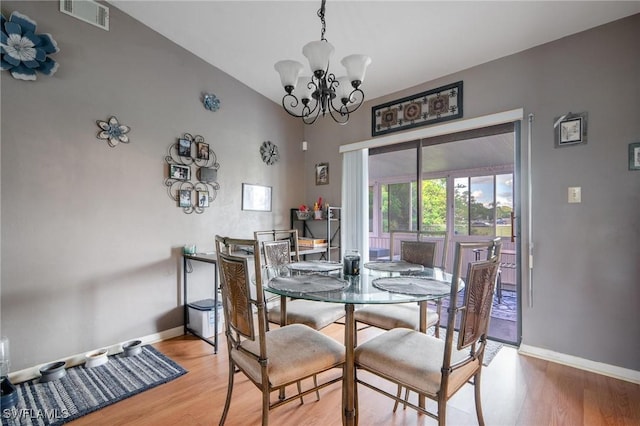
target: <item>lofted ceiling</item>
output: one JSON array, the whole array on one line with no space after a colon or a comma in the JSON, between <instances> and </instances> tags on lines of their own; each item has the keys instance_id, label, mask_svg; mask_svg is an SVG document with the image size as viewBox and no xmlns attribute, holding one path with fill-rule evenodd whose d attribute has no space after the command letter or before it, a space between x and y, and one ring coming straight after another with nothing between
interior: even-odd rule
<instances>
[{"instance_id":1,"label":"lofted ceiling","mask_svg":"<svg viewBox=\"0 0 640 426\"><path fill-rule=\"evenodd\" d=\"M326 6L326 39L336 47L331 68L336 75L344 74L339 62L344 56L354 53L362 53L373 57L363 85L366 99L373 99L545 43L640 12L640 1L396 1L328 0ZM154 0L148 1L110 0L109 3L275 102L280 103L284 92L273 64L282 59L294 59L309 67L301 52L304 44L320 38L321 23L316 14L321 0L271 1L180 1Z\"/></svg>"},{"instance_id":2,"label":"lofted ceiling","mask_svg":"<svg viewBox=\"0 0 640 426\"><path fill-rule=\"evenodd\" d=\"M326 4L326 39L336 47L330 70L338 76L344 73L340 61L345 55L363 53L373 57L362 87L366 99L374 99L515 53L640 12L640 1L400 1L328 0ZM321 1L240 1L109 0L109 3L280 105L284 92L273 63L283 59L293 59L305 64L305 75L311 75L301 49L307 42L320 39L321 24L317 14ZM497 166L513 162L514 146L512 136L440 144L423 151L424 172ZM376 179L405 175L407 166L407 152L371 157L370 178Z\"/></svg>"}]
</instances>

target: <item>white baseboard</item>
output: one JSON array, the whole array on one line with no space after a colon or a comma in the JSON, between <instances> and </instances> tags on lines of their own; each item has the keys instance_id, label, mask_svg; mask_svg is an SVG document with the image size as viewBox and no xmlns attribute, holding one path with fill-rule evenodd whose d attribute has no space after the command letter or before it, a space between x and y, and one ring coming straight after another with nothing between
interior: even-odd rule
<instances>
[{"instance_id":1,"label":"white baseboard","mask_svg":"<svg viewBox=\"0 0 640 426\"><path fill-rule=\"evenodd\" d=\"M131 339L108 346L93 349L95 350L104 348L108 349L108 354L113 355L123 351L122 344L132 340L141 340L143 344L150 344L176 337L184 334L184 327L180 326L174 328L142 337ZM39 365L18 371L9 374L9 380L13 383L19 383L36 378L40 376L39 368L49 362ZM68 357L56 360L50 362L62 361L66 361L68 368L85 362L86 353L70 355Z\"/></svg>"},{"instance_id":2,"label":"white baseboard","mask_svg":"<svg viewBox=\"0 0 640 426\"><path fill-rule=\"evenodd\" d=\"M585 359L532 346L521 344L518 350L519 354L534 357L584 370L637 384L640 384L640 371L637 371Z\"/></svg>"}]
</instances>

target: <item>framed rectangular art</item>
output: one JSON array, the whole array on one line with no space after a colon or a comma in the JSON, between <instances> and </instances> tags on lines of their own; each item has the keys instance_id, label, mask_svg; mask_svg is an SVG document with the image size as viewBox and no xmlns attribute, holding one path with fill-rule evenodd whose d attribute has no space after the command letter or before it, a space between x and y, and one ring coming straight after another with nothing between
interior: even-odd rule
<instances>
[{"instance_id":1,"label":"framed rectangular art","mask_svg":"<svg viewBox=\"0 0 640 426\"><path fill-rule=\"evenodd\" d=\"M640 142L638 142L629 144L629 170L640 170Z\"/></svg>"},{"instance_id":2,"label":"framed rectangular art","mask_svg":"<svg viewBox=\"0 0 640 426\"><path fill-rule=\"evenodd\" d=\"M320 163L315 165L315 175L316 185L324 185L329 184L329 163Z\"/></svg>"},{"instance_id":3,"label":"framed rectangular art","mask_svg":"<svg viewBox=\"0 0 640 426\"><path fill-rule=\"evenodd\" d=\"M407 97L372 107L372 136L376 136L417 127L460 118L463 116L463 81L448 85Z\"/></svg>"},{"instance_id":4,"label":"framed rectangular art","mask_svg":"<svg viewBox=\"0 0 640 426\"><path fill-rule=\"evenodd\" d=\"M191 190L179 190L179 207L191 207Z\"/></svg>"},{"instance_id":5,"label":"framed rectangular art","mask_svg":"<svg viewBox=\"0 0 640 426\"><path fill-rule=\"evenodd\" d=\"M181 156L190 157L191 155L191 141L186 139L179 139L178 146L178 154Z\"/></svg>"},{"instance_id":6,"label":"framed rectangular art","mask_svg":"<svg viewBox=\"0 0 640 426\"><path fill-rule=\"evenodd\" d=\"M563 116L557 117L554 120L554 134L555 148L583 144L587 144L587 114L586 112L575 114L569 112Z\"/></svg>"},{"instance_id":7,"label":"framed rectangular art","mask_svg":"<svg viewBox=\"0 0 640 426\"><path fill-rule=\"evenodd\" d=\"M209 207L209 192L207 191L197 191L198 197L198 207Z\"/></svg>"},{"instance_id":8,"label":"framed rectangular art","mask_svg":"<svg viewBox=\"0 0 640 426\"><path fill-rule=\"evenodd\" d=\"M268 186L259 185L243 183L242 186L242 210L257 211L272 211L272 187Z\"/></svg>"},{"instance_id":9,"label":"framed rectangular art","mask_svg":"<svg viewBox=\"0 0 640 426\"><path fill-rule=\"evenodd\" d=\"M198 142L197 145L197 158L200 159L209 160L209 144L202 142Z\"/></svg>"},{"instance_id":10,"label":"framed rectangular art","mask_svg":"<svg viewBox=\"0 0 640 426\"><path fill-rule=\"evenodd\" d=\"M174 164L170 164L169 175L169 179L184 180L191 180L191 168L188 166L178 165Z\"/></svg>"}]
</instances>

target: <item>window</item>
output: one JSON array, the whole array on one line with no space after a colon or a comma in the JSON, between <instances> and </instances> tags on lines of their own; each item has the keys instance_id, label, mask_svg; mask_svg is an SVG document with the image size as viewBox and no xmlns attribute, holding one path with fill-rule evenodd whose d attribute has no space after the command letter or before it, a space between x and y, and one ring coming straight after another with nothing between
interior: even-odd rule
<instances>
[{"instance_id":1,"label":"window","mask_svg":"<svg viewBox=\"0 0 640 426\"><path fill-rule=\"evenodd\" d=\"M456 235L487 236L507 236L511 233L509 217L513 208L513 174L507 174L459 177L454 179L454 218L455 224L454 231Z\"/></svg>"},{"instance_id":2,"label":"window","mask_svg":"<svg viewBox=\"0 0 640 426\"><path fill-rule=\"evenodd\" d=\"M382 230L386 233L395 230L417 230L417 210L416 206L417 202L416 185L416 181L409 182L394 184L385 184L381 185L382 211Z\"/></svg>"},{"instance_id":3,"label":"window","mask_svg":"<svg viewBox=\"0 0 640 426\"><path fill-rule=\"evenodd\" d=\"M440 233L446 231L447 203L447 178L437 178L435 179L426 179L422 180L422 229L423 231Z\"/></svg>"}]
</instances>

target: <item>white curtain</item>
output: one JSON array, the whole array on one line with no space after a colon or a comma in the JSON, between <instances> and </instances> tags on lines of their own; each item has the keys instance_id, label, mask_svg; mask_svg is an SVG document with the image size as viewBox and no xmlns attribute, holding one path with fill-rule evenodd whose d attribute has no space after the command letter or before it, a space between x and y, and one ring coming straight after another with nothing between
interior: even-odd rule
<instances>
[{"instance_id":1,"label":"white curtain","mask_svg":"<svg viewBox=\"0 0 640 426\"><path fill-rule=\"evenodd\" d=\"M345 250L354 249L360 253L362 262L368 261L369 244L368 237L369 232L368 227L368 149L343 152L342 191L341 251L343 256Z\"/></svg>"}]
</instances>

